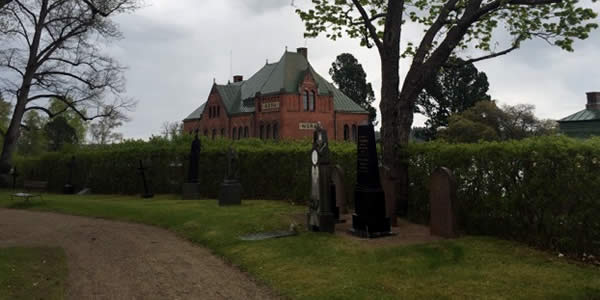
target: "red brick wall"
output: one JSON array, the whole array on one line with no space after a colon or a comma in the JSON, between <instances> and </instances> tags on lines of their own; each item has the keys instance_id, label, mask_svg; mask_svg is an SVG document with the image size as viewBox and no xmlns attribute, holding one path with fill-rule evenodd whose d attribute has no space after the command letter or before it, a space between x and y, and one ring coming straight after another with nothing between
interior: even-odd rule
<instances>
[{"instance_id":1,"label":"red brick wall","mask_svg":"<svg viewBox=\"0 0 600 300\"><path fill-rule=\"evenodd\" d=\"M368 114L335 113L333 109L333 96L328 94L322 95L318 94L317 87L311 75L307 74L299 88L298 94L283 94L258 97L255 101L255 113L237 115L229 119L221 102L221 98L215 89L212 90L201 120L184 122L184 130L189 133L196 128L200 128L200 134L206 134L211 137L214 128L218 137L224 129L226 137L235 138L244 137L248 127L248 137L255 137L259 139L262 125L263 138L274 138L274 127L278 132L278 138L292 139L305 138L311 138L314 130L308 126L301 128L300 124L307 125L313 125L319 122L327 131L329 139L344 140L344 125L348 125L348 137L352 140L352 125L357 126L368 119ZM314 110L304 110L304 96L307 91L311 94L315 92L315 105ZM210 108L214 111L218 106L220 111L218 115L210 118L209 113ZM242 134L238 133L242 129Z\"/></svg>"}]
</instances>

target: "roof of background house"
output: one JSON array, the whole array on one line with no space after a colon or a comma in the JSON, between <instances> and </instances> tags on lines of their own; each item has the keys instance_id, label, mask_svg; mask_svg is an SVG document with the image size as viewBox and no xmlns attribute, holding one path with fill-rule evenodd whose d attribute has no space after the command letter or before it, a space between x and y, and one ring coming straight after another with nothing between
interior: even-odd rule
<instances>
[{"instance_id":1,"label":"roof of background house","mask_svg":"<svg viewBox=\"0 0 600 300\"><path fill-rule=\"evenodd\" d=\"M563 122L582 121L587 121L600 120L600 110L590 109L585 109L583 110L578 112L559 120L558 122Z\"/></svg>"},{"instance_id":2,"label":"roof of background house","mask_svg":"<svg viewBox=\"0 0 600 300\"><path fill-rule=\"evenodd\" d=\"M254 112L255 108L253 101L244 101L252 99L259 93L262 95L268 95L286 93L299 93L298 87L308 72L313 77L316 83L319 94L328 94L333 95L334 103L334 110L339 112L356 113L368 113L368 112L322 77L314 70L306 58L302 54L286 51L281 58L279 62L271 64L267 64L248 79L244 81L221 85L215 84L214 87L222 98L227 113L231 115ZM200 119L205 105L204 103L184 120L196 119Z\"/></svg>"}]
</instances>

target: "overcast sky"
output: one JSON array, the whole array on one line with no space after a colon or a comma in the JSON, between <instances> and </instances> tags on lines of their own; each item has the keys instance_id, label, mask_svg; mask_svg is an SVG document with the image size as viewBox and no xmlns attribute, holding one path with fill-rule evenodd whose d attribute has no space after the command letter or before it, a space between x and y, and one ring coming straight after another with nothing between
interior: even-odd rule
<instances>
[{"instance_id":1,"label":"overcast sky","mask_svg":"<svg viewBox=\"0 0 600 300\"><path fill-rule=\"evenodd\" d=\"M127 67L127 95L139 101L137 109L131 113L132 120L119 130L128 138L146 138L153 134L159 134L164 121L181 121L206 100L214 78L219 83L227 83L232 72L248 78L262 67L266 61L277 62L287 47L291 51L307 45L310 64L325 78L330 79L328 70L338 54L346 52L353 54L363 66L378 98L381 82L379 56L376 50L360 47L358 40L344 39L335 42L323 38L303 39L304 26L291 5L291 0L145 0L145 7L133 13L116 18L124 35L123 39L114 43L110 50L113 56ZM585 92L600 91L600 31L594 31L589 39L575 42L575 52L569 53L540 41L528 41L519 50L508 55L475 64L477 68L487 74L490 85L490 95L504 104L530 103L536 105L536 115L540 118L559 119L584 108L586 101ZM425 118L416 115L414 126L423 125ZM404 32L406 38L417 36L417 32ZM401 65L402 73L406 72L408 60ZM299 5L309 0L294 0Z\"/></svg>"}]
</instances>

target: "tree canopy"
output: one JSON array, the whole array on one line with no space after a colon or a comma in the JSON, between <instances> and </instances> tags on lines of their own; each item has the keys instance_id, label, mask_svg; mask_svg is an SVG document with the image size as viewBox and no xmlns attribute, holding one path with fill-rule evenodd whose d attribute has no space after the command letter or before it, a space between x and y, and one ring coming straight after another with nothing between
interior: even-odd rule
<instances>
[{"instance_id":1,"label":"tree canopy","mask_svg":"<svg viewBox=\"0 0 600 300\"><path fill-rule=\"evenodd\" d=\"M375 99L371 83L367 83L366 77L367 76L362 66L352 54L348 53L341 53L332 64L329 73L335 83L342 92L353 100L363 108L369 112L369 122L375 122L377 115L376 109L371 105Z\"/></svg>"},{"instance_id":2,"label":"tree canopy","mask_svg":"<svg viewBox=\"0 0 600 300\"><path fill-rule=\"evenodd\" d=\"M438 128L448 126L448 118L452 115L463 111L473 106L476 102L484 100L491 100L491 97L487 94L489 86L486 74L478 71L476 67L471 63L465 63L460 59L451 59L449 65L442 67L436 76L427 82L426 86L418 98L416 107L418 112L428 117L426 124L425 139L430 140L436 137Z\"/></svg>"}]
</instances>

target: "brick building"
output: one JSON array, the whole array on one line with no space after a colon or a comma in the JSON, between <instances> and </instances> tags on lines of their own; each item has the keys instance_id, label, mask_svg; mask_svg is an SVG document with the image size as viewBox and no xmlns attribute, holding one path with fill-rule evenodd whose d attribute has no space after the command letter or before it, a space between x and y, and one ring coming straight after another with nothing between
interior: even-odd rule
<instances>
[{"instance_id":1,"label":"brick building","mask_svg":"<svg viewBox=\"0 0 600 300\"><path fill-rule=\"evenodd\" d=\"M184 119L184 131L191 132L198 128L203 135L212 137L223 136L238 139L249 137L267 139L312 137L313 129L319 121L327 131L329 139L344 140L355 140L358 124L368 120L368 112L316 73L307 59L307 48L298 48L296 53L285 51L279 62L270 64L268 63L246 81L242 76L234 76L233 81L225 85L213 84L207 101Z\"/></svg>"}]
</instances>

